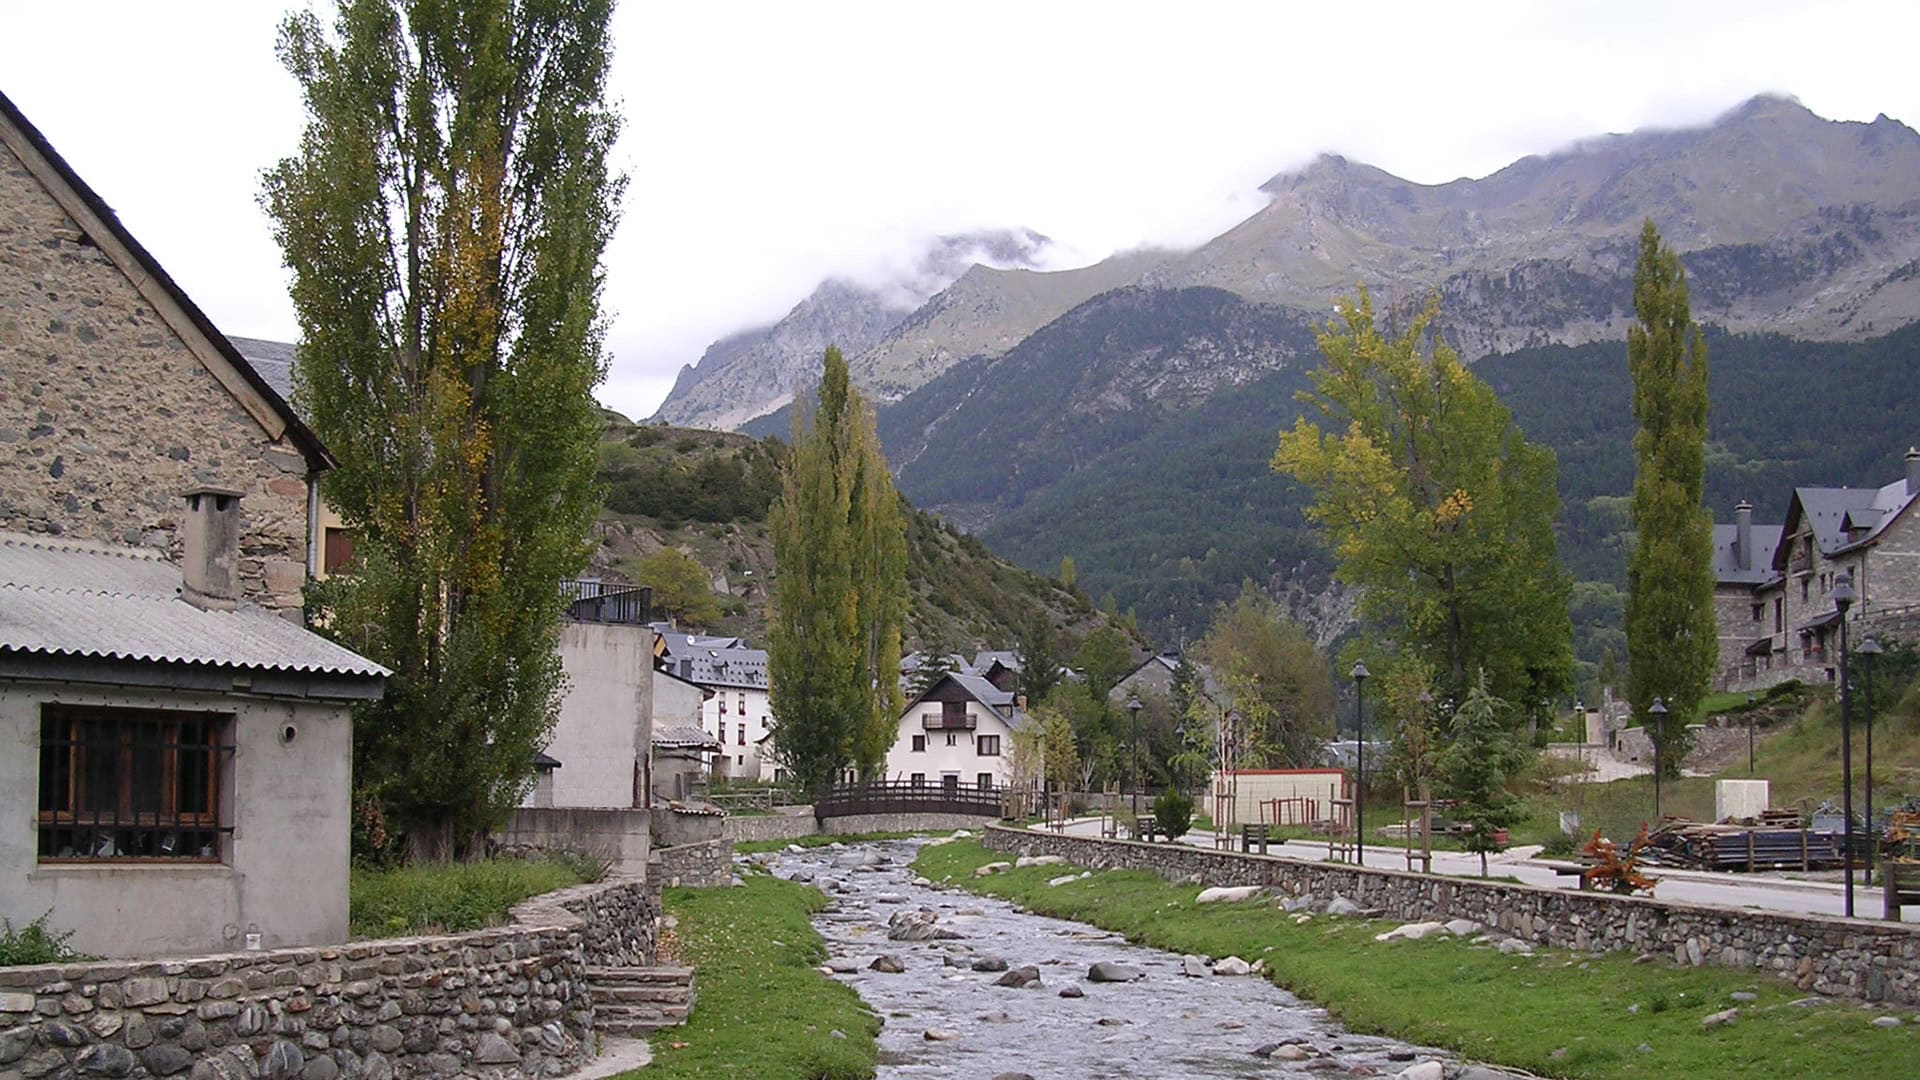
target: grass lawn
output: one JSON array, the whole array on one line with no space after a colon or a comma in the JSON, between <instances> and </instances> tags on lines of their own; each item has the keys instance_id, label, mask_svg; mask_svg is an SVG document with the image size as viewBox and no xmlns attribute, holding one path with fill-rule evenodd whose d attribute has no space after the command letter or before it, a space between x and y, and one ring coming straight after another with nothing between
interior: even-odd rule
<instances>
[{"instance_id":1,"label":"grass lawn","mask_svg":"<svg viewBox=\"0 0 1920 1080\"><path fill-rule=\"evenodd\" d=\"M915 866L929 878L1015 901L1038 913L1091 923L1150 946L1186 953L1266 960L1278 984L1327 1007L1352 1029L1447 1048L1469 1058L1562 1078L1657 1077L1742 1080L1757 1076L1912 1077L1920 1058L1920 1030L1914 1008L1868 1010L1844 1001L1803 1008L1788 1003L1801 996L1788 984L1757 973L1632 962L1632 956L1540 950L1533 956L1508 956L1453 939L1383 943L1372 940L1395 922L1367 923L1317 916L1302 926L1270 905L1195 905L1196 886L1174 885L1148 873L1109 871L1051 889L1044 883L1059 867L1028 868L974 880L973 868L1004 857L970 840L923 850ZM1732 1026L1703 1030L1702 1017L1734 1005L1732 992L1756 993ZM1869 1021L1890 1011L1908 1022L1898 1029L1875 1028Z\"/></svg>"},{"instance_id":2,"label":"grass lawn","mask_svg":"<svg viewBox=\"0 0 1920 1080\"><path fill-rule=\"evenodd\" d=\"M650 1040L655 1056L651 1067L624 1075L633 1079L738 1077L759 1080L862 1080L873 1075L877 1052L874 1038L880 1024L852 989L817 972L827 953L808 917L827 902L817 889L751 872L741 888L667 889L663 897L665 909L679 921L672 935L680 960L697 968L697 1003L686 1027L659 1032Z\"/></svg>"},{"instance_id":3,"label":"grass lawn","mask_svg":"<svg viewBox=\"0 0 1920 1080\"><path fill-rule=\"evenodd\" d=\"M584 882L582 866L564 859L542 860L495 859L473 863L404 867L386 870L353 869L350 884L350 934L356 938L383 937L466 931L504 922L510 907L530 897Z\"/></svg>"}]
</instances>

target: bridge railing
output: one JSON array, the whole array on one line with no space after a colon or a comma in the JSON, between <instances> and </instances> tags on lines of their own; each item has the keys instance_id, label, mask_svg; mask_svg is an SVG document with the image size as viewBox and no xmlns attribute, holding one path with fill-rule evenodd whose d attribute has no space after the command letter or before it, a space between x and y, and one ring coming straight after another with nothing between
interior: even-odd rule
<instances>
[{"instance_id":1,"label":"bridge railing","mask_svg":"<svg viewBox=\"0 0 1920 1080\"><path fill-rule=\"evenodd\" d=\"M815 816L822 819L860 814L946 813L995 818L1002 816L1005 802L1004 789L940 784L917 784L907 781L873 781L832 786L815 801Z\"/></svg>"}]
</instances>

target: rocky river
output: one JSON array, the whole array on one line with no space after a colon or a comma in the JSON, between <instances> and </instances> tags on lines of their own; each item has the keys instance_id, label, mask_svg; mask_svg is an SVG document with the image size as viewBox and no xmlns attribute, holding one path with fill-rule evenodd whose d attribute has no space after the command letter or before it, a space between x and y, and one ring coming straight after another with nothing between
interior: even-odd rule
<instances>
[{"instance_id":1,"label":"rocky river","mask_svg":"<svg viewBox=\"0 0 1920 1080\"><path fill-rule=\"evenodd\" d=\"M1495 1080L1508 1074L1455 1062L1444 1053L1348 1031L1317 1007L1248 972L1261 958L1187 957L1133 945L1097 928L1021 912L1002 900L934 888L911 871L917 840L798 850L761 858L781 877L814 883L834 901L814 920L829 949L828 970L855 989L882 1019L880 1078L1067 1079L1173 1080L1303 1075L1404 1077L1408 1080Z\"/></svg>"}]
</instances>

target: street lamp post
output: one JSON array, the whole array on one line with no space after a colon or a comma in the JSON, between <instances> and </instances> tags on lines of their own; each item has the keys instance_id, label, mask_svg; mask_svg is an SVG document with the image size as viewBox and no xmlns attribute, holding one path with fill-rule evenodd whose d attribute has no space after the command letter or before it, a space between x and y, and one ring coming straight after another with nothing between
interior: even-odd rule
<instances>
[{"instance_id":1,"label":"street lamp post","mask_svg":"<svg viewBox=\"0 0 1920 1080\"><path fill-rule=\"evenodd\" d=\"M1364 868L1364 803L1365 781L1364 698L1364 681L1371 675L1363 662L1356 661L1350 673L1356 687L1356 743L1357 779L1354 801L1356 834L1356 864Z\"/></svg>"},{"instance_id":2,"label":"street lamp post","mask_svg":"<svg viewBox=\"0 0 1920 1080\"><path fill-rule=\"evenodd\" d=\"M1850 570L1836 576L1831 592L1839 622L1839 654L1837 667L1842 713L1843 812L1845 819L1843 828L1845 877L1844 912L1847 917L1854 916L1854 863L1850 732L1851 722L1850 690L1847 666L1847 613L1856 596Z\"/></svg>"},{"instance_id":3,"label":"street lamp post","mask_svg":"<svg viewBox=\"0 0 1920 1080\"><path fill-rule=\"evenodd\" d=\"M1126 706L1131 715L1131 733L1133 766L1132 791L1132 810L1137 819L1139 812L1139 780L1140 774L1139 755L1138 718L1143 705L1136 695L1131 695Z\"/></svg>"},{"instance_id":4,"label":"street lamp post","mask_svg":"<svg viewBox=\"0 0 1920 1080\"><path fill-rule=\"evenodd\" d=\"M1749 776L1753 776L1755 772L1755 718L1754 713L1755 695L1749 693L1747 697L1747 708L1749 736Z\"/></svg>"},{"instance_id":5,"label":"street lamp post","mask_svg":"<svg viewBox=\"0 0 1920 1080\"><path fill-rule=\"evenodd\" d=\"M1649 708L1649 713L1655 724L1655 730L1653 742L1654 756L1655 814L1657 827L1663 817L1661 799L1663 764L1664 723L1668 713L1667 707L1661 698L1656 697Z\"/></svg>"},{"instance_id":6,"label":"street lamp post","mask_svg":"<svg viewBox=\"0 0 1920 1080\"><path fill-rule=\"evenodd\" d=\"M1870 885L1879 839L1873 812L1873 724L1875 709L1872 685L1872 675L1876 657L1884 651L1874 636L1868 633L1857 650L1864 660L1863 680L1866 699L1865 710L1866 751L1865 762L1865 818L1868 835L1868 847L1866 859L1866 883Z\"/></svg>"}]
</instances>

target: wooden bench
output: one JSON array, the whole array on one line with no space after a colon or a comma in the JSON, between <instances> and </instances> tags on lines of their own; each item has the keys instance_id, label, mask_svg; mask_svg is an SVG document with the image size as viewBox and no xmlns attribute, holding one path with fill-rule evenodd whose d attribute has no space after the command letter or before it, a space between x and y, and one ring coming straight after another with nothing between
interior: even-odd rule
<instances>
[{"instance_id":1,"label":"wooden bench","mask_svg":"<svg viewBox=\"0 0 1920 1080\"><path fill-rule=\"evenodd\" d=\"M1156 832L1156 824L1154 816L1150 814L1142 814L1137 817L1133 830L1133 838L1137 840L1143 840L1147 842L1152 842Z\"/></svg>"},{"instance_id":2,"label":"wooden bench","mask_svg":"<svg viewBox=\"0 0 1920 1080\"><path fill-rule=\"evenodd\" d=\"M1886 861L1881 863L1884 893L1884 919L1891 921L1901 921L1902 905L1920 905L1920 862Z\"/></svg>"},{"instance_id":3,"label":"wooden bench","mask_svg":"<svg viewBox=\"0 0 1920 1080\"><path fill-rule=\"evenodd\" d=\"M1252 852L1257 844L1260 854L1267 854L1270 837L1268 824L1242 824L1240 828L1242 852Z\"/></svg>"}]
</instances>

